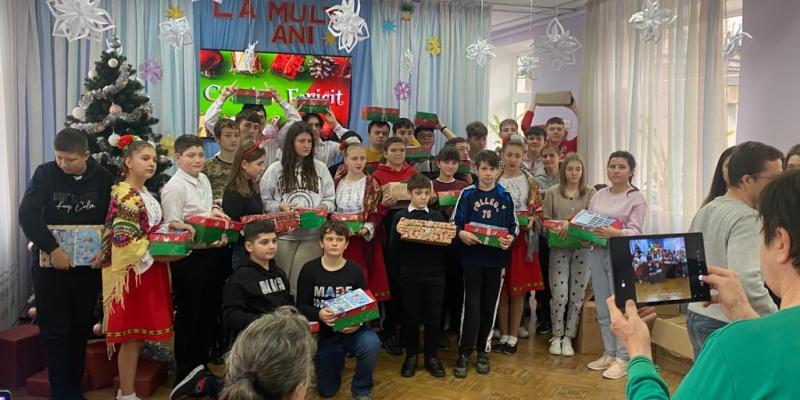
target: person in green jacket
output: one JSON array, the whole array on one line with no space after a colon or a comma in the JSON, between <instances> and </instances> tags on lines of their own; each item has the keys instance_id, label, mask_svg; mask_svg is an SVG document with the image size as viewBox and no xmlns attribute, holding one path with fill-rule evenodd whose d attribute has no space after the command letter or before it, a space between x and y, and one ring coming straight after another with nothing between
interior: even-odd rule
<instances>
[{"instance_id":1,"label":"person in green jacket","mask_svg":"<svg viewBox=\"0 0 800 400\"><path fill-rule=\"evenodd\" d=\"M761 270L767 285L781 298L780 311L762 318L750 305L736 273L723 268L709 267L709 274L703 280L718 292L712 299L712 303L718 303L726 316L734 322L714 332L706 342L694 365L675 392L673 399L797 399L800 395L800 389L797 385L797 372L800 367L800 262L800 191L800 170L784 173L766 186L761 195L759 210L763 226L760 254ZM669 399L668 385L661 379L652 360L649 330L632 300L628 300L624 313L615 307L613 297L608 300L612 330L623 343L629 354L627 395L629 399Z\"/></svg>"}]
</instances>

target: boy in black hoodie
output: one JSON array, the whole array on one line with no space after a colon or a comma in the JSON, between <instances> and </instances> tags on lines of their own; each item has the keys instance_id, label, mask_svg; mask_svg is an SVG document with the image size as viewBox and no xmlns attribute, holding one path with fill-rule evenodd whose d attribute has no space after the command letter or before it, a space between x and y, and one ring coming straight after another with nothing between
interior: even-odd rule
<instances>
[{"instance_id":1,"label":"boy in black hoodie","mask_svg":"<svg viewBox=\"0 0 800 400\"><path fill-rule=\"evenodd\" d=\"M289 290L289 281L285 272L276 265L274 258L277 251L278 241L274 226L270 221L258 220L244 226L245 248L249 254L249 259L240 263L223 288L223 296L221 313L224 326L233 339L254 320L282 305L295 305Z\"/></svg>"},{"instance_id":2,"label":"boy in black hoodie","mask_svg":"<svg viewBox=\"0 0 800 400\"><path fill-rule=\"evenodd\" d=\"M84 371L84 359L87 341L94 323L94 311L101 288L101 273L95 266L73 265L70 258L49 230L47 225L103 225L108 210L113 179L111 174L90 157L86 134L78 130L66 128L57 133L54 143L56 160L39 165L35 171L19 207L19 220L24 233L33 244L33 264L32 273L39 325L46 356L52 395L54 399L82 399L81 382ZM53 267L40 267L39 262L39 251L49 254Z\"/></svg>"}]
</instances>

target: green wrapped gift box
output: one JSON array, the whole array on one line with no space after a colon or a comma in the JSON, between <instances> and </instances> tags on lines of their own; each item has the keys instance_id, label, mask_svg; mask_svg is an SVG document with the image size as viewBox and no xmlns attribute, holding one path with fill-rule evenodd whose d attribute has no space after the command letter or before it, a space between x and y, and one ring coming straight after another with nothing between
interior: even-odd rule
<instances>
[{"instance_id":1,"label":"green wrapped gift box","mask_svg":"<svg viewBox=\"0 0 800 400\"><path fill-rule=\"evenodd\" d=\"M605 238L601 238L592 230L584 228L581 228L571 224L568 228L568 235L573 238L585 241L596 244L602 246L606 247L609 241Z\"/></svg>"},{"instance_id":2,"label":"green wrapped gift box","mask_svg":"<svg viewBox=\"0 0 800 400\"><path fill-rule=\"evenodd\" d=\"M393 122L400 118L400 112L399 108L377 107L371 106L362 108L361 114L362 120L372 121L376 121Z\"/></svg>"},{"instance_id":3,"label":"green wrapped gift box","mask_svg":"<svg viewBox=\"0 0 800 400\"><path fill-rule=\"evenodd\" d=\"M209 244L221 240L222 235L226 235L228 243L232 243L237 242L242 228L242 224L238 222L221 218L209 217L198 215L186 216L184 221L195 228L194 242L205 243Z\"/></svg>"},{"instance_id":4,"label":"green wrapped gift box","mask_svg":"<svg viewBox=\"0 0 800 400\"><path fill-rule=\"evenodd\" d=\"M412 146L406 148L405 160L410 163L427 161L431 159L431 154L430 149L423 148L418 146Z\"/></svg>"},{"instance_id":5,"label":"green wrapped gift box","mask_svg":"<svg viewBox=\"0 0 800 400\"><path fill-rule=\"evenodd\" d=\"M377 300L369 290L357 289L332 299L323 301L323 307L329 309L337 318L332 329L337 332L349 327L356 326L363 323L380 317Z\"/></svg>"},{"instance_id":6,"label":"green wrapped gift box","mask_svg":"<svg viewBox=\"0 0 800 400\"><path fill-rule=\"evenodd\" d=\"M338 319L334 322L333 331L340 331L344 329L364 323L368 321L380 318L380 316L378 308L372 308L351 316L346 316Z\"/></svg>"},{"instance_id":7,"label":"green wrapped gift box","mask_svg":"<svg viewBox=\"0 0 800 400\"><path fill-rule=\"evenodd\" d=\"M364 214L362 213L355 214L337 213L333 213L331 216L331 220L341 221L345 223L350 230L351 234L358 234L364 226Z\"/></svg>"},{"instance_id":8,"label":"green wrapped gift box","mask_svg":"<svg viewBox=\"0 0 800 400\"><path fill-rule=\"evenodd\" d=\"M578 239L568 234L563 240L557 233L552 231L547 231L547 238L548 246L552 248L558 248L575 249L582 248L583 246L582 242Z\"/></svg>"},{"instance_id":9,"label":"green wrapped gift box","mask_svg":"<svg viewBox=\"0 0 800 400\"><path fill-rule=\"evenodd\" d=\"M300 217L300 228L305 229L317 229L321 227L327 220L327 211L323 209L297 209Z\"/></svg>"},{"instance_id":10,"label":"green wrapped gift box","mask_svg":"<svg viewBox=\"0 0 800 400\"><path fill-rule=\"evenodd\" d=\"M529 216L527 211L520 211L516 212L517 219L520 229L524 229L528 227L527 226L529 222Z\"/></svg>"},{"instance_id":11,"label":"green wrapped gift box","mask_svg":"<svg viewBox=\"0 0 800 400\"><path fill-rule=\"evenodd\" d=\"M469 223L465 225L464 230L472 233L477 236L481 243L481 244L493 247L501 248L499 240L502 237L506 237L508 233L507 229L479 223Z\"/></svg>"},{"instance_id":12,"label":"green wrapped gift box","mask_svg":"<svg viewBox=\"0 0 800 400\"><path fill-rule=\"evenodd\" d=\"M169 231L167 232L156 232L149 235L150 245L149 251L152 256L183 256L188 255L191 250L192 243L189 239L189 231Z\"/></svg>"},{"instance_id":13,"label":"green wrapped gift box","mask_svg":"<svg viewBox=\"0 0 800 400\"><path fill-rule=\"evenodd\" d=\"M244 104L253 104L272 105L272 92L268 91L262 91L254 89L236 89L232 99L233 103Z\"/></svg>"},{"instance_id":14,"label":"green wrapped gift box","mask_svg":"<svg viewBox=\"0 0 800 400\"><path fill-rule=\"evenodd\" d=\"M454 190L448 191L437 192L438 202L440 206L455 206L461 194L462 190Z\"/></svg>"},{"instance_id":15,"label":"green wrapped gift box","mask_svg":"<svg viewBox=\"0 0 800 400\"><path fill-rule=\"evenodd\" d=\"M297 108L299 112L305 113L309 113L326 114L330 113L329 107L330 105L330 100L326 99L301 96L297 100Z\"/></svg>"}]
</instances>

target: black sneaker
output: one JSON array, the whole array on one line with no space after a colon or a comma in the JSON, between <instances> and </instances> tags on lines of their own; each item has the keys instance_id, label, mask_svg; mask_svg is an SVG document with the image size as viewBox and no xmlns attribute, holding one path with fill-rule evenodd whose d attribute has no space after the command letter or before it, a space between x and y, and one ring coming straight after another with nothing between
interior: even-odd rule
<instances>
[{"instance_id":1,"label":"black sneaker","mask_svg":"<svg viewBox=\"0 0 800 400\"><path fill-rule=\"evenodd\" d=\"M550 334L552 330L551 325L550 323L542 323L537 326L536 333L541 335L545 335Z\"/></svg>"},{"instance_id":2,"label":"black sneaker","mask_svg":"<svg viewBox=\"0 0 800 400\"><path fill-rule=\"evenodd\" d=\"M477 356L477 360L475 369L477 373L482 374L488 374L490 371L490 362L488 353L479 352Z\"/></svg>"},{"instance_id":3,"label":"black sneaker","mask_svg":"<svg viewBox=\"0 0 800 400\"><path fill-rule=\"evenodd\" d=\"M404 353L403 349L398 339L393 335L388 336L384 337L383 346L388 354L396 356L403 355Z\"/></svg>"},{"instance_id":4,"label":"black sneaker","mask_svg":"<svg viewBox=\"0 0 800 400\"><path fill-rule=\"evenodd\" d=\"M460 354L453 369L453 373L456 378L465 378L469 367L469 357L464 354Z\"/></svg>"},{"instance_id":5,"label":"black sneaker","mask_svg":"<svg viewBox=\"0 0 800 400\"><path fill-rule=\"evenodd\" d=\"M412 377L415 375L415 371L417 367L417 355L408 355L405 359L402 365L401 370L401 377Z\"/></svg>"},{"instance_id":6,"label":"black sneaker","mask_svg":"<svg viewBox=\"0 0 800 400\"><path fill-rule=\"evenodd\" d=\"M193 370L181 381L174 386L170 394L170 399L177 399L183 397L204 397L204 388L202 384L210 373L206 370L204 365L200 365Z\"/></svg>"},{"instance_id":7,"label":"black sneaker","mask_svg":"<svg viewBox=\"0 0 800 400\"><path fill-rule=\"evenodd\" d=\"M492 351L498 353L503 353L505 352L505 348L507 344L508 343L502 342L500 342L498 343L492 347Z\"/></svg>"},{"instance_id":8,"label":"black sneaker","mask_svg":"<svg viewBox=\"0 0 800 400\"><path fill-rule=\"evenodd\" d=\"M513 344L513 345L509 343L506 343L503 349L502 353L508 355L515 354L517 351L518 343Z\"/></svg>"},{"instance_id":9,"label":"black sneaker","mask_svg":"<svg viewBox=\"0 0 800 400\"><path fill-rule=\"evenodd\" d=\"M425 368L433 377L442 378L446 376L445 370L441 362L436 358L430 358L425 361Z\"/></svg>"}]
</instances>

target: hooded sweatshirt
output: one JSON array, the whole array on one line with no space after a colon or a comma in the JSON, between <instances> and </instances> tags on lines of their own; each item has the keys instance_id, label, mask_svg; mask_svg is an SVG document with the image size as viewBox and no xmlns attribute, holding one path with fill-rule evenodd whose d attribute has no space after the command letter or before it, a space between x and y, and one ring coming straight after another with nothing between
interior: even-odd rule
<instances>
[{"instance_id":1,"label":"hooded sweatshirt","mask_svg":"<svg viewBox=\"0 0 800 400\"><path fill-rule=\"evenodd\" d=\"M224 326L234 338L253 321L263 315L271 312L276 308L283 305L295 305L290 293L289 281L285 272L277 266L275 262L271 259L268 270L248 259L239 265L223 287L221 314Z\"/></svg>"},{"instance_id":2,"label":"hooded sweatshirt","mask_svg":"<svg viewBox=\"0 0 800 400\"><path fill-rule=\"evenodd\" d=\"M385 164L380 164L377 169L372 175L381 187L389 183L400 182L405 182L417 173L416 169L406 163L404 163L399 171L393 169ZM385 207L379 203L378 210L385 220L384 223L387 224L391 223L391 217L394 212L390 213L390 208ZM399 208L405 208L408 203L406 202Z\"/></svg>"},{"instance_id":3,"label":"hooded sweatshirt","mask_svg":"<svg viewBox=\"0 0 800 400\"><path fill-rule=\"evenodd\" d=\"M106 169L99 166L93 158L88 158L85 172L79 176L68 175L60 169L55 161L44 163L37 167L21 202L18 210L20 223L26 237L34 243L36 249L49 253L60 246L46 225L103 225L108 211L113 177Z\"/></svg>"}]
</instances>

